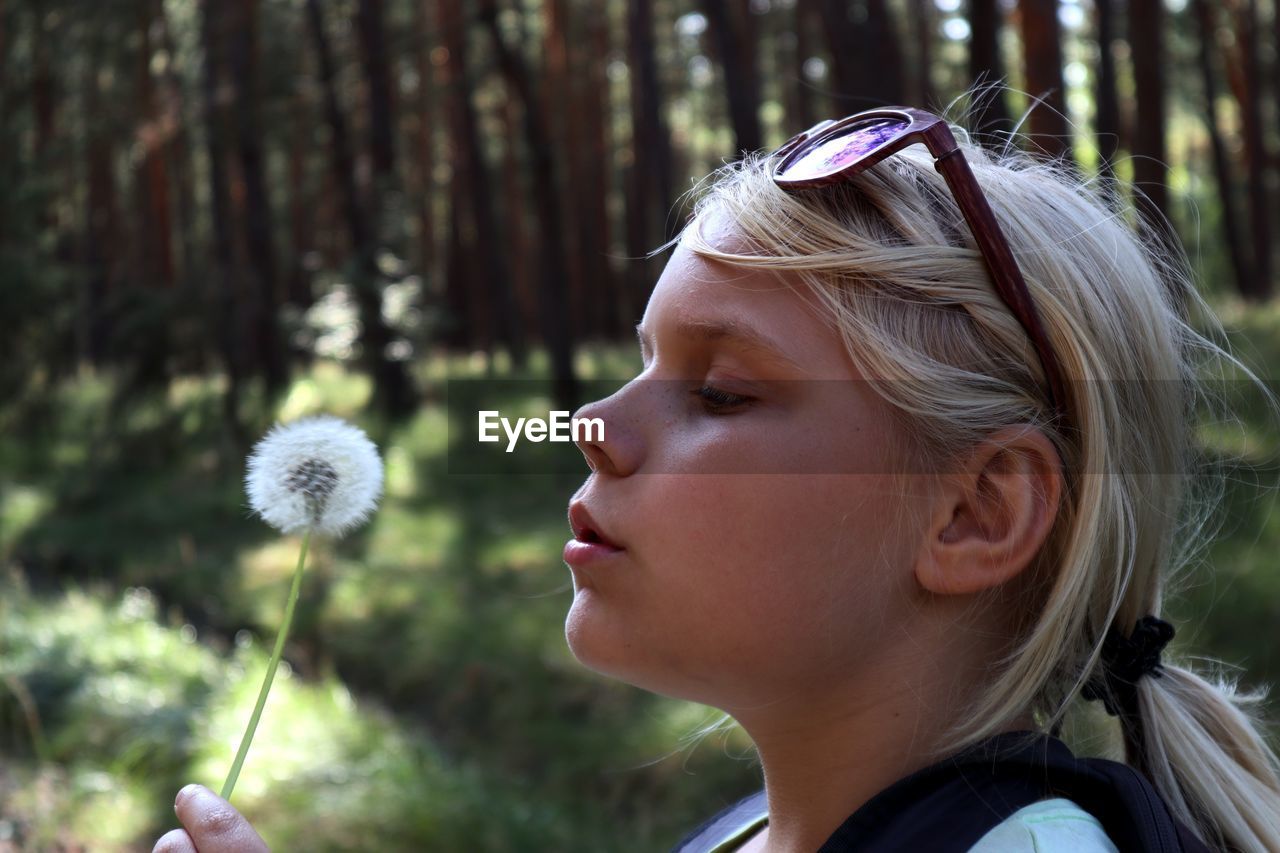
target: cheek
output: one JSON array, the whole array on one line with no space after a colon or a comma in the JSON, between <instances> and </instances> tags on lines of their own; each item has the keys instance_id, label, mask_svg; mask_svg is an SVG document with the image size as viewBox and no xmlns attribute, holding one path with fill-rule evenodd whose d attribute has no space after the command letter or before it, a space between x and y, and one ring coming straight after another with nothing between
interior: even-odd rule
<instances>
[{"instance_id":1,"label":"cheek","mask_svg":"<svg viewBox=\"0 0 1280 853\"><path fill-rule=\"evenodd\" d=\"M832 633L863 622L859 614L883 613L896 569L901 567L900 547L893 536L890 497L875 476L863 475L773 475L708 475L675 477L668 497L660 503L662 518L653 524L656 563L650 569L662 579L667 594L683 608L717 608L721 617L770 642L804 643L806 637L820 636L829 641Z\"/></svg>"}]
</instances>

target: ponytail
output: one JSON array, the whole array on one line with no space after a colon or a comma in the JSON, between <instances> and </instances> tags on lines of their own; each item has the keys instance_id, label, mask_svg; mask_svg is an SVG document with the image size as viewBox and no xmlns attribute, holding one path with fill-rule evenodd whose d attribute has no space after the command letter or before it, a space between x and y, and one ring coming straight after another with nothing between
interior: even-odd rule
<instances>
[{"instance_id":1,"label":"ponytail","mask_svg":"<svg viewBox=\"0 0 1280 853\"><path fill-rule=\"evenodd\" d=\"M1161 679L1143 678L1138 685L1138 726L1122 722L1126 735L1126 762L1144 773L1176 816L1215 849L1262 853L1280 852L1280 761L1259 733L1265 723L1255 709L1265 698L1265 690L1239 694L1235 683L1222 679L1211 682L1185 668L1165 665Z\"/></svg>"},{"instance_id":2,"label":"ponytail","mask_svg":"<svg viewBox=\"0 0 1280 853\"><path fill-rule=\"evenodd\" d=\"M1185 251L1112 208L1118 189L1102 179L1082 181L1072 171L1007 146L999 153L974 143L962 126L951 127L1019 264L1053 350L1068 373L1070 431L1051 423L1032 348L992 288L989 270L967 236L956 246L954 224L964 220L931 157L912 145L839 186L789 194L773 184L768 159L752 154L723 167L702 184L696 214L712 208L727 213L753 250L742 255L711 247L693 230L683 237L695 252L735 266L793 272L817 294L840 330L852 361L868 376L910 379L871 384L902 415L910 436L937 470L996 430L1015 424L1037 425L1054 443L1063 459L1065 501L1034 563L1025 569L1027 598L1007 652L991 664L989 677L937 741L950 753L997 734L1027 713L1053 733L1092 674L1108 675L1099 640L1111 625L1133 625L1140 614L1160 612L1168 578L1208 541L1205 522L1215 509L1213 501L1185 500L1197 447L1195 403L1210 399L1203 362L1220 364L1257 386L1275 413L1280 407L1266 385L1229 351L1223 327L1198 292ZM1128 763L1146 775L1176 815L1209 845L1252 853L1280 852L1280 765L1254 709L1263 694L1238 694L1234 682L1207 679L1181 666L1167 666L1159 676L1138 678L1131 710L1121 721ZM1194 312L1203 314L1204 334L1190 324Z\"/></svg>"}]
</instances>

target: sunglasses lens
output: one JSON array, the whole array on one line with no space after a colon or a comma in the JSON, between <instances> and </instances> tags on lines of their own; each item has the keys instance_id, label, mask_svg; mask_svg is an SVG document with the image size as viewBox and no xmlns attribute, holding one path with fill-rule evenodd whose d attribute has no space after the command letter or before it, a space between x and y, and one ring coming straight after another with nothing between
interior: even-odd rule
<instances>
[{"instance_id":1,"label":"sunglasses lens","mask_svg":"<svg viewBox=\"0 0 1280 853\"><path fill-rule=\"evenodd\" d=\"M825 138L819 133L816 144L807 141L803 149L787 167L778 173L777 177L792 181L813 180L835 173L862 159L893 139L909 126L909 122L890 118L876 118L850 125Z\"/></svg>"}]
</instances>

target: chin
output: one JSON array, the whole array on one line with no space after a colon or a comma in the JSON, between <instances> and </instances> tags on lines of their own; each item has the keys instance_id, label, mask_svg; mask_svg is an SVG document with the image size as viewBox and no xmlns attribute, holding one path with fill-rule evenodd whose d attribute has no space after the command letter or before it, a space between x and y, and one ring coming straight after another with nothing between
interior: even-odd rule
<instances>
[{"instance_id":1,"label":"chin","mask_svg":"<svg viewBox=\"0 0 1280 853\"><path fill-rule=\"evenodd\" d=\"M597 607L597 602L590 600L591 592L587 587L586 599L579 592L566 618L565 631L566 642L575 659L586 668L600 675L654 694L677 700L714 704L714 697L701 685L681 682L674 668L662 668L662 661L650 643L626 638L620 632L616 621Z\"/></svg>"}]
</instances>

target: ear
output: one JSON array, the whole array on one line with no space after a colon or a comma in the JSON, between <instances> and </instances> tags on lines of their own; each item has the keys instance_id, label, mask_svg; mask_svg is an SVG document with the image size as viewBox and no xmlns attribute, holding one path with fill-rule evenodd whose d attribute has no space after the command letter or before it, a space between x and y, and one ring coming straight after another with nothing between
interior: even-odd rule
<instances>
[{"instance_id":1,"label":"ear","mask_svg":"<svg viewBox=\"0 0 1280 853\"><path fill-rule=\"evenodd\" d=\"M937 594L966 594L997 586L1015 577L1032 561L1050 532L1058 512L1062 483L1061 459L1051 441L1039 430L1025 425L998 431L976 446L956 471L944 475L936 492L926 538L914 571L921 586Z\"/></svg>"}]
</instances>

